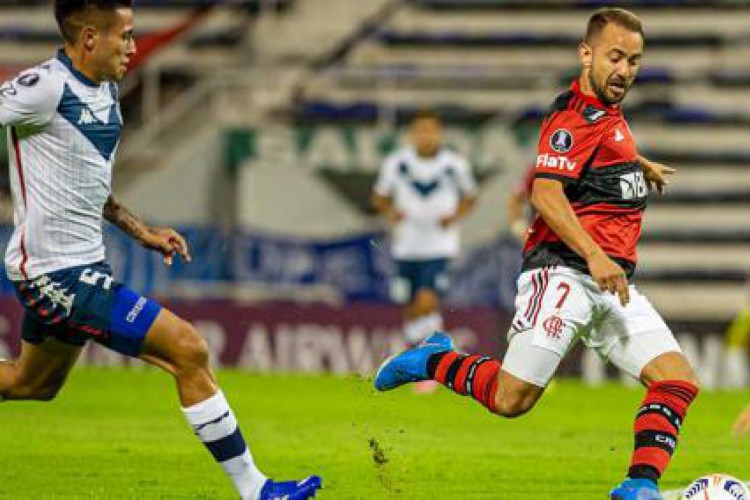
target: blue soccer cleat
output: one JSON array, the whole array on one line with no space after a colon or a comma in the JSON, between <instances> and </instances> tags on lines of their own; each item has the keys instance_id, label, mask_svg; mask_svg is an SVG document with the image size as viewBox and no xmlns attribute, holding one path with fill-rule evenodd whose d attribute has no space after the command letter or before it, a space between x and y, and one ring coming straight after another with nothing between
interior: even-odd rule
<instances>
[{"instance_id":1,"label":"blue soccer cleat","mask_svg":"<svg viewBox=\"0 0 750 500\"><path fill-rule=\"evenodd\" d=\"M437 353L453 350L453 341L446 333L436 332L416 346L390 357L383 362L376 373L374 383L376 389L380 391L388 391L410 382L417 382L429 379L427 372L427 363L430 356Z\"/></svg>"},{"instance_id":2,"label":"blue soccer cleat","mask_svg":"<svg viewBox=\"0 0 750 500\"><path fill-rule=\"evenodd\" d=\"M610 492L610 500L663 500L663 496L659 492L657 486L653 481L646 479L627 479Z\"/></svg>"},{"instance_id":3,"label":"blue soccer cleat","mask_svg":"<svg viewBox=\"0 0 750 500\"><path fill-rule=\"evenodd\" d=\"M322 481L320 477L314 475L300 481L293 481L275 482L269 479L265 483L260 493L259 500L304 500L315 497L316 491L322 488Z\"/></svg>"}]
</instances>

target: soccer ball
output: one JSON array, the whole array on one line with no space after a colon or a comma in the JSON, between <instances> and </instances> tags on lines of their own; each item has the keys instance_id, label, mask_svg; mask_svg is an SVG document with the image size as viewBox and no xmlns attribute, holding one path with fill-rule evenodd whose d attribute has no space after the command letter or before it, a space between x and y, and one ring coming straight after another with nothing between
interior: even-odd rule
<instances>
[{"instance_id":1,"label":"soccer ball","mask_svg":"<svg viewBox=\"0 0 750 500\"><path fill-rule=\"evenodd\" d=\"M682 500L750 500L750 492L746 486L740 481L727 475L721 474L713 474L699 478L694 481L683 493Z\"/></svg>"}]
</instances>

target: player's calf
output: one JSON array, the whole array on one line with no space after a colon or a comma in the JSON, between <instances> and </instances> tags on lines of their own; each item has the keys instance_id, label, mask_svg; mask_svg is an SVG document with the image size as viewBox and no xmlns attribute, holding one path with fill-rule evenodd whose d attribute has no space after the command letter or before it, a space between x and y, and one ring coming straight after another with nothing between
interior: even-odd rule
<instances>
[{"instance_id":1,"label":"player's calf","mask_svg":"<svg viewBox=\"0 0 750 500\"><path fill-rule=\"evenodd\" d=\"M529 411L543 393L543 389L520 379L502 370L500 361L491 357L463 354L454 350L452 341L448 335L438 331L418 345L386 360L379 369L375 377L375 387L381 391L391 390L406 383L428 380L435 380L460 395L470 396L492 412L510 418L519 416Z\"/></svg>"},{"instance_id":2,"label":"player's calf","mask_svg":"<svg viewBox=\"0 0 750 500\"><path fill-rule=\"evenodd\" d=\"M23 367L19 366L17 362L11 361L0 361L0 400L30 400L46 402L52 401L57 395L64 384L65 380L65 376L53 376L46 377L37 375L29 378L24 372Z\"/></svg>"},{"instance_id":3,"label":"player's calf","mask_svg":"<svg viewBox=\"0 0 750 500\"><path fill-rule=\"evenodd\" d=\"M209 352L206 342L192 325L166 310L162 310L149 331L140 354L141 358L164 369L173 375L177 383L183 414L194 433L233 482L242 500L273 499L281 498L302 499L311 497L320 485L320 481L302 482L293 488L283 491L283 495L275 496L262 493L279 485L269 480L257 467L233 411L223 393L218 387L210 367Z\"/></svg>"},{"instance_id":4,"label":"player's calf","mask_svg":"<svg viewBox=\"0 0 750 500\"><path fill-rule=\"evenodd\" d=\"M65 383L66 379L80 352L80 347L65 345L49 338L45 342L38 344L32 344L23 340L20 358L14 361L0 360L0 400L17 400L52 401L57 395Z\"/></svg>"},{"instance_id":5,"label":"player's calf","mask_svg":"<svg viewBox=\"0 0 750 500\"><path fill-rule=\"evenodd\" d=\"M54 400L62 387L62 384L56 385L37 386L26 384L14 384L3 391L0 395L0 399L5 400L21 400L47 402Z\"/></svg>"},{"instance_id":6,"label":"player's calf","mask_svg":"<svg viewBox=\"0 0 750 500\"><path fill-rule=\"evenodd\" d=\"M646 395L636 415L634 427L635 439L635 447L627 477L633 479L645 479L657 483L667 467L677 447L680 430L689 408L699 392L698 382L688 362L681 353L668 352L651 361L643 370L640 378L648 387Z\"/></svg>"},{"instance_id":7,"label":"player's calf","mask_svg":"<svg viewBox=\"0 0 750 500\"><path fill-rule=\"evenodd\" d=\"M494 403L494 412L499 415L508 418L517 418L527 413L534 407L544 391L544 389L524 381L501 369L498 375L498 390L496 391Z\"/></svg>"},{"instance_id":8,"label":"player's calf","mask_svg":"<svg viewBox=\"0 0 750 500\"><path fill-rule=\"evenodd\" d=\"M493 358L476 355L466 355L453 351L433 355L428 362L428 375L458 394L470 396L495 414L508 418L516 418L530 411L541 396L543 389L519 379L501 369L501 363Z\"/></svg>"}]
</instances>

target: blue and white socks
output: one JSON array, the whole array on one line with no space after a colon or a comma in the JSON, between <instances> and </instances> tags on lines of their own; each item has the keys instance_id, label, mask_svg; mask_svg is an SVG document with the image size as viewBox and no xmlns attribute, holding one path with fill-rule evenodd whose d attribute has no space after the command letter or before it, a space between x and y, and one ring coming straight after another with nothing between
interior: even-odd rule
<instances>
[{"instance_id":1,"label":"blue and white socks","mask_svg":"<svg viewBox=\"0 0 750 500\"><path fill-rule=\"evenodd\" d=\"M188 422L198 437L208 449L225 472L231 479L243 500L253 500L257 499L263 486L267 479L257 468L241 433L234 415L223 393L219 390L216 394L201 402L182 410Z\"/></svg>"},{"instance_id":2,"label":"blue and white socks","mask_svg":"<svg viewBox=\"0 0 750 500\"><path fill-rule=\"evenodd\" d=\"M443 320L442 315L438 312L435 312L407 321L404 326L404 338L408 345L416 345L436 331L443 330Z\"/></svg>"}]
</instances>

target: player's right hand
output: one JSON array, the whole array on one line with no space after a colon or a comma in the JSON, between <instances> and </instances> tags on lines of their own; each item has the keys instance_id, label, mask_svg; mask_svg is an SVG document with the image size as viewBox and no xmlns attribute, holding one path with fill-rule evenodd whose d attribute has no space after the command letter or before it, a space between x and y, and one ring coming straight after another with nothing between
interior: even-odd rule
<instances>
[{"instance_id":1,"label":"player's right hand","mask_svg":"<svg viewBox=\"0 0 750 500\"><path fill-rule=\"evenodd\" d=\"M394 226L401 222L404 218L404 214L398 210L394 210L388 213L388 220L389 224Z\"/></svg>"},{"instance_id":2,"label":"player's right hand","mask_svg":"<svg viewBox=\"0 0 750 500\"><path fill-rule=\"evenodd\" d=\"M615 262L602 252L598 252L588 260L588 266L592 277L599 286L602 291L618 295L621 305L625 306L630 302L628 283L626 274L622 267Z\"/></svg>"},{"instance_id":3,"label":"player's right hand","mask_svg":"<svg viewBox=\"0 0 750 500\"><path fill-rule=\"evenodd\" d=\"M733 434L736 436L741 436L747 434L750 429L750 404L739 416L733 426Z\"/></svg>"},{"instance_id":4,"label":"player's right hand","mask_svg":"<svg viewBox=\"0 0 750 500\"><path fill-rule=\"evenodd\" d=\"M145 232L141 236L139 240L142 246L147 249L156 251L162 254L165 265L171 266L175 255L180 255L185 262L190 262L191 258L187 244L182 235L172 228L166 227L147 227Z\"/></svg>"}]
</instances>

